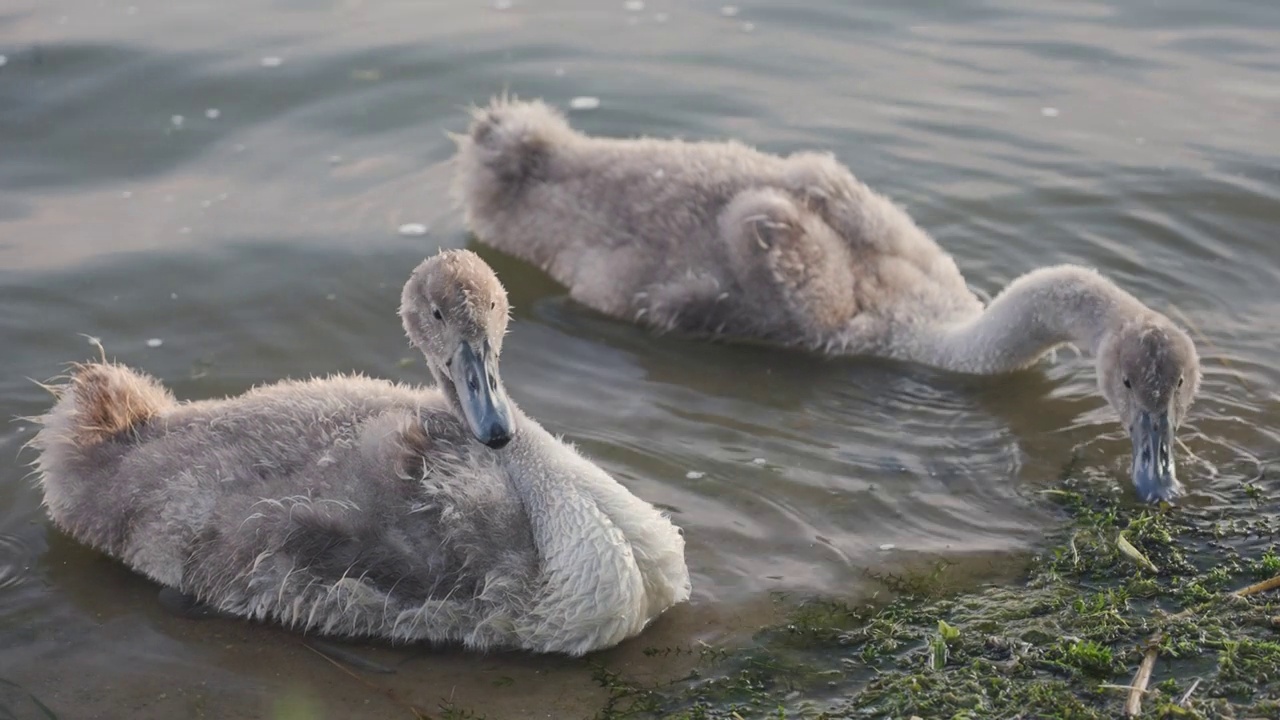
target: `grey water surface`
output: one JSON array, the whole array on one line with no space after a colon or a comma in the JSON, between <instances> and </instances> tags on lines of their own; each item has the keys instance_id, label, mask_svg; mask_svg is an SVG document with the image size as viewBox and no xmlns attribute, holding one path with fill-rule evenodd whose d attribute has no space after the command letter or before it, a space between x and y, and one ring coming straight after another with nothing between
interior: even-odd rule
<instances>
[{"instance_id":1,"label":"grey water surface","mask_svg":"<svg viewBox=\"0 0 1280 720\"><path fill-rule=\"evenodd\" d=\"M1055 2L1034 0L720 2L329 0L6 0L0 4L0 556L0 704L19 716L72 718L276 718L315 709L317 717L410 717L405 706L466 708L496 718L592 716L603 697L592 663L638 678L666 678L679 668L644 649L744 642L774 614L775 592L861 598L878 588L864 569L899 572L947 559L973 580L1010 578L1053 521L1038 497L1071 458L1127 487L1128 440L1096 392L1091 362L1068 351L1032 372L978 379L874 360L823 361L780 351L660 339L577 306L538 269L481 248L466 234L448 197L450 132L465 128L465 108L502 91L549 100L589 133L739 139L773 152L829 148L864 180L901 202L956 258L974 286L989 294L1031 267L1062 262L1090 263L1193 330L1205 363L1205 386L1185 431L1180 471L1193 505L1223 502L1222 489L1260 477L1280 453L1280 235L1280 5L1273 0ZM152 584L52 529L29 474L31 422L51 401L36 383L95 353L85 336L100 338L110 355L159 376L183 399L219 396L287 377L352 370L408 382L427 382L394 314L400 288L414 264L440 247L479 249L512 293L516 319L502 360L510 394L545 425L579 445L636 493L668 509L686 532L695 595L637 639L585 661L424 648L350 647L396 673L348 675L284 630L217 619L194 621L165 614ZM598 98L598 108L570 110L574 97Z\"/></svg>"}]
</instances>

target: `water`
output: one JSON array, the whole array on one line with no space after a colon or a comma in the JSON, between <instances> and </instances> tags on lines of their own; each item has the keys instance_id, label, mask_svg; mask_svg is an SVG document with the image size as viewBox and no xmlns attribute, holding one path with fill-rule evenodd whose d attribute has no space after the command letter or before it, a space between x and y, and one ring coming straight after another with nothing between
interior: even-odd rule
<instances>
[{"instance_id":1,"label":"water","mask_svg":"<svg viewBox=\"0 0 1280 720\"><path fill-rule=\"evenodd\" d=\"M333 1L9 0L0 14L0 413L7 418L40 413L50 399L33 383L95 353L81 333L101 338L110 353L167 381L181 398L219 396L283 377L353 370L415 383L425 381L394 316L400 286L415 263L441 246L472 246L447 198L449 132L465 127L464 107L505 89L570 108L572 123L593 134L739 138L769 151L830 148L865 181L895 197L954 254L974 286L990 293L1033 266L1064 261L1096 265L1155 307L1194 327L1207 378L1183 439L1196 457L1181 464L1191 504L1219 503L1222 489L1258 476L1280 451L1280 373L1272 365L1280 319L1280 88L1280 7L1270 0L1219 2L819 2L738 4L736 15L718 3ZM858 597L874 589L862 569L901 570L948 558L975 579L1008 575L1046 527L1035 500L1073 453L1124 483L1128 441L1095 391L1091 363L1066 352L1037 371L981 380L877 361L824 362L780 352L658 339L580 308L536 269L477 247L500 273L516 308L503 368L512 396L529 412L582 447L636 493L671 510L688 535L695 596L636 639L593 660L632 677L666 677L680 669L643 649L743 641L772 615L771 591ZM603 697L588 662L424 649L356 648L396 674L348 676L283 631L243 623L173 619L157 607L154 586L49 528L19 449L34 429L21 419L0 428L0 482L0 701L23 717L42 717L29 692L64 718L274 717L292 707L323 707L326 717L410 717L406 702L433 713L450 704L499 717L589 717Z\"/></svg>"}]
</instances>

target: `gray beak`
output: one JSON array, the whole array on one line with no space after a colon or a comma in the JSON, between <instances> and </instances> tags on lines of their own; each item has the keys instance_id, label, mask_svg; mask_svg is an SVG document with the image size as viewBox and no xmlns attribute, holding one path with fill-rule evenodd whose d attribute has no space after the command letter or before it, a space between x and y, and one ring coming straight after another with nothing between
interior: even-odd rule
<instances>
[{"instance_id":1,"label":"gray beak","mask_svg":"<svg viewBox=\"0 0 1280 720\"><path fill-rule=\"evenodd\" d=\"M1182 488L1176 477L1173 455L1174 429L1171 425L1168 410L1156 413L1140 411L1130 430L1133 446L1132 479L1138 495L1145 502L1153 502L1161 500L1170 500L1181 494Z\"/></svg>"},{"instance_id":2,"label":"gray beak","mask_svg":"<svg viewBox=\"0 0 1280 720\"><path fill-rule=\"evenodd\" d=\"M504 447L512 438L512 427L510 409L504 392L498 380L495 361L490 355L488 341L482 341L478 352L467 342L462 342L454 354L451 369L452 378L466 420L475 438L486 446L496 449Z\"/></svg>"}]
</instances>

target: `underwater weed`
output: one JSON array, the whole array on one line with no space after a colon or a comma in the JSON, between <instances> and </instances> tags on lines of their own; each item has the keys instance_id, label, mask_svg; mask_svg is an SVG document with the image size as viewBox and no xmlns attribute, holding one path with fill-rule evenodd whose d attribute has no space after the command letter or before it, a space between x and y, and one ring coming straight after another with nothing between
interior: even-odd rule
<instances>
[{"instance_id":1,"label":"underwater weed","mask_svg":"<svg viewBox=\"0 0 1280 720\"><path fill-rule=\"evenodd\" d=\"M1113 718L1128 714L1165 718L1278 717L1280 703L1280 580L1254 582L1280 575L1280 557L1276 553L1280 516L1248 501L1242 484L1239 502L1212 508L1135 506L1119 500L1109 479L1077 475L1069 468L1058 486L1044 495L1063 514L1063 526L1031 560L1023 583L957 591L949 587L945 565L916 578L876 574L892 595L858 604L816 598L796 605L785 622L759 632L754 648L722 651L696 678L648 689L650 717L693 719L921 717L930 718Z\"/></svg>"}]
</instances>

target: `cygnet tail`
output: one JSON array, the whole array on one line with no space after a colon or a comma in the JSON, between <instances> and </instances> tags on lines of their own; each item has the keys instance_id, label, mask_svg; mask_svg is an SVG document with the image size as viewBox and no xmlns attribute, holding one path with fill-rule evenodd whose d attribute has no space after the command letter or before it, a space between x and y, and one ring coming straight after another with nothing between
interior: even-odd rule
<instances>
[{"instance_id":1,"label":"cygnet tail","mask_svg":"<svg viewBox=\"0 0 1280 720\"><path fill-rule=\"evenodd\" d=\"M117 364L104 362L74 365L64 384L46 387L58 398L49 413L31 420L42 426L29 444L39 453L34 463L47 510L56 524L80 541L118 556L130 525L128 519L138 500L131 489L115 485L122 480L132 483L132 478L119 476L120 463L136 449L139 430L177 403L169 392L150 377Z\"/></svg>"},{"instance_id":2,"label":"cygnet tail","mask_svg":"<svg viewBox=\"0 0 1280 720\"><path fill-rule=\"evenodd\" d=\"M41 465L45 456L80 453L108 441L127 438L141 426L177 403L175 399L159 382L149 376L114 363L97 362L74 365L66 383L49 388L59 398L49 413L35 419L42 427L30 444L42 454Z\"/></svg>"},{"instance_id":3,"label":"cygnet tail","mask_svg":"<svg viewBox=\"0 0 1280 720\"><path fill-rule=\"evenodd\" d=\"M550 158L557 144L571 140L575 135L561 114L540 100L525 102L501 96L493 98L487 106L472 109L472 121L466 134L452 136L458 146L455 158L455 176L452 190L455 200L463 207L468 223L474 227L474 220L490 215L514 199L532 182L545 179Z\"/></svg>"}]
</instances>

